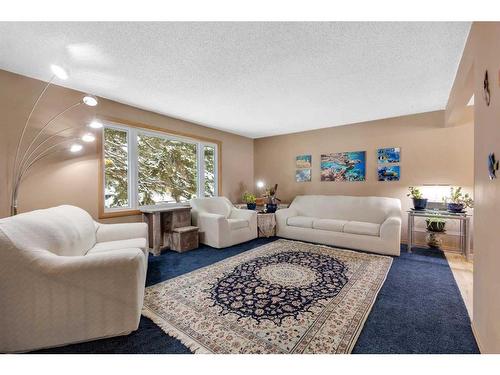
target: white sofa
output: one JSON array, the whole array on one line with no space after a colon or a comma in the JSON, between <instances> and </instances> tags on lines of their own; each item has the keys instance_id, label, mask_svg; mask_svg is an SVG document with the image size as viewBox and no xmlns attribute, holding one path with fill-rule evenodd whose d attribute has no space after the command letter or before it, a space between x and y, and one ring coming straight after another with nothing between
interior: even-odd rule
<instances>
[{"instance_id":1,"label":"white sofa","mask_svg":"<svg viewBox=\"0 0 500 375\"><path fill-rule=\"evenodd\" d=\"M331 196L317 195L296 196L289 208L276 211L277 231L277 236L287 238L325 244L383 254L400 256L401 216L401 203L399 199L378 197Z\"/></svg>"},{"instance_id":2,"label":"white sofa","mask_svg":"<svg viewBox=\"0 0 500 375\"><path fill-rule=\"evenodd\" d=\"M251 240L257 237L257 214L255 211L235 208L227 198L223 197L214 197L212 198L195 198L190 201L191 207L192 221L194 225L200 227L200 242L216 248L223 248Z\"/></svg>"},{"instance_id":3,"label":"white sofa","mask_svg":"<svg viewBox=\"0 0 500 375\"><path fill-rule=\"evenodd\" d=\"M143 223L111 224L100 224L94 221L86 211L74 206L61 206L25 213L0 220L0 352L20 352L130 333L138 327L143 302L147 264L147 225Z\"/></svg>"}]
</instances>

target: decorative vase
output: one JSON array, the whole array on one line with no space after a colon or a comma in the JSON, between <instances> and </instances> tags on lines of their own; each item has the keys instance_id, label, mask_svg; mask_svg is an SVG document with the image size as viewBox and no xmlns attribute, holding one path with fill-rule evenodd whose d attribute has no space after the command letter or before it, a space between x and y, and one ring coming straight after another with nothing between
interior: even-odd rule
<instances>
[{"instance_id":1,"label":"decorative vase","mask_svg":"<svg viewBox=\"0 0 500 375\"><path fill-rule=\"evenodd\" d=\"M276 212L277 208L277 204L269 203L267 204L266 205L266 212L268 213L272 213Z\"/></svg>"},{"instance_id":2,"label":"decorative vase","mask_svg":"<svg viewBox=\"0 0 500 375\"><path fill-rule=\"evenodd\" d=\"M247 203L247 209L251 210L255 210L256 208L256 203Z\"/></svg>"},{"instance_id":3,"label":"decorative vase","mask_svg":"<svg viewBox=\"0 0 500 375\"><path fill-rule=\"evenodd\" d=\"M422 198L418 199L417 198L413 198L413 203L415 211L416 210L425 210L426 208L427 203L427 199Z\"/></svg>"},{"instance_id":4,"label":"decorative vase","mask_svg":"<svg viewBox=\"0 0 500 375\"><path fill-rule=\"evenodd\" d=\"M442 239L439 233L431 232L429 232L426 237L426 242L429 247L433 249L441 249L442 245Z\"/></svg>"},{"instance_id":5,"label":"decorative vase","mask_svg":"<svg viewBox=\"0 0 500 375\"><path fill-rule=\"evenodd\" d=\"M426 227L428 231L435 232L444 232L446 222L444 221L438 221L430 219L426 219Z\"/></svg>"},{"instance_id":6,"label":"decorative vase","mask_svg":"<svg viewBox=\"0 0 500 375\"><path fill-rule=\"evenodd\" d=\"M448 203L448 211L452 212L453 213L460 213L464 211L464 207L463 203Z\"/></svg>"}]
</instances>

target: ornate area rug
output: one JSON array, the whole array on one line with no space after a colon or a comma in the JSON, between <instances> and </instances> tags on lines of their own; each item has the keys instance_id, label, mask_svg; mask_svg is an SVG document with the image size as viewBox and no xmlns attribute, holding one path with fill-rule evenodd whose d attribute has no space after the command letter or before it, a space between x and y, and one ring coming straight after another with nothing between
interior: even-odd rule
<instances>
[{"instance_id":1,"label":"ornate area rug","mask_svg":"<svg viewBox=\"0 0 500 375\"><path fill-rule=\"evenodd\" d=\"M143 315L151 319L167 333L179 339L195 353L350 353L356 341L392 263L393 258L281 239L271 243L192 272L146 288Z\"/></svg>"}]
</instances>

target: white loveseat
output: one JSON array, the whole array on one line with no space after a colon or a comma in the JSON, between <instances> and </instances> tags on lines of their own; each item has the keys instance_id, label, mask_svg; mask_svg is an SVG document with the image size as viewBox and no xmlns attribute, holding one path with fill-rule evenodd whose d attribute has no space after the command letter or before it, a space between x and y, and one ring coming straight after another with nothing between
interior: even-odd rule
<instances>
[{"instance_id":1,"label":"white loveseat","mask_svg":"<svg viewBox=\"0 0 500 375\"><path fill-rule=\"evenodd\" d=\"M143 301L147 266L147 225L143 223L111 224L100 224L94 221L86 211L74 206L61 206L25 213L0 220L0 352L17 352L62 345L128 333L138 328Z\"/></svg>"},{"instance_id":2,"label":"white loveseat","mask_svg":"<svg viewBox=\"0 0 500 375\"><path fill-rule=\"evenodd\" d=\"M216 248L223 248L251 240L257 237L257 214L255 211L235 208L231 202L225 197L215 197L211 198L197 198L191 200L192 213L192 223L200 228L200 242Z\"/></svg>"},{"instance_id":3,"label":"white loveseat","mask_svg":"<svg viewBox=\"0 0 500 375\"><path fill-rule=\"evenodd\" d=\"M281 237L361 250L383 254L394 255L400 255L401 217L401 204L400 199L380 197L328 196L320 195L309 195L305 196L296 196L289 208L276 211L277 235Z\"/></svg>"}]
</instances>

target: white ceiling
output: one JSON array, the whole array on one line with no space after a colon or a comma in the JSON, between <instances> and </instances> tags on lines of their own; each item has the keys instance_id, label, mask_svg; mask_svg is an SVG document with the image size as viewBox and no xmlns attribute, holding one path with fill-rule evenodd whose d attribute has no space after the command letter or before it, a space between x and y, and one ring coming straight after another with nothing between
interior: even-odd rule
<instances>
[{"instance_id":1,"label":"white ceiling","mask_svg":"<svg viewBox=\"0 0 500 375\"><path fill-rule=\"evenodd\" d=\"M343 23L339 22L325 23L105 23L0 23L0 68L47 81L50 77L49 64L60 64L70 69L70 78L60 84L76 89L167 115L254 138L442 109L446 104L470 27L469 22L449 23Z\"/></svg>"}]
</instances>

